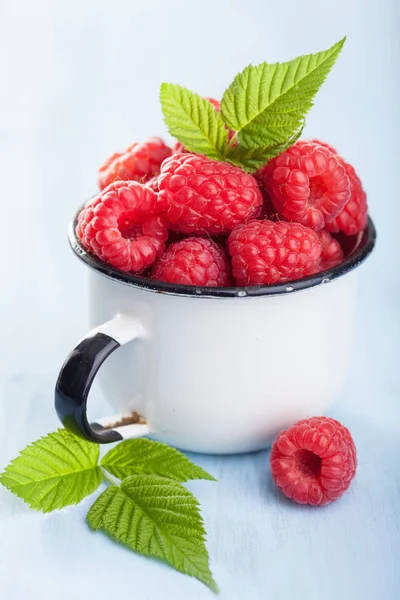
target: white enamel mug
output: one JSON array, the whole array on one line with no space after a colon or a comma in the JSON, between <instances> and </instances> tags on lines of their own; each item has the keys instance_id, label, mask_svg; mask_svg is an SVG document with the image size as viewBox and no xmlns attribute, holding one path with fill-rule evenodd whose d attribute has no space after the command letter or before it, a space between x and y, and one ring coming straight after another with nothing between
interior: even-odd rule
<instances>
[{"instance_id":1,"label":"white enamel mug","mask_svg":"<svg viewBox=\"0 0 400 600\"><path fill-rule=\"evenodd\" d=\"M71 225L69 239L74 252L90 269L90 306L92 330L68 357L62 368L56 385L55 402L57 413L65 426L93 441L104 443L148 435L183 450L207 453L237 453L257 450L269 446L280 430L307 416L323 414L331 405L344 383L350 355L356 302L357 268L372 251L377 236L371 219L364 233L351 239L346 261L331 270L291 283L241 288L199 288L158 282L118 271L86 252L75 235L75 225ZM96 375L116 414L89 424L86 413L89 389Z\"/></svg>"}]
</instances>

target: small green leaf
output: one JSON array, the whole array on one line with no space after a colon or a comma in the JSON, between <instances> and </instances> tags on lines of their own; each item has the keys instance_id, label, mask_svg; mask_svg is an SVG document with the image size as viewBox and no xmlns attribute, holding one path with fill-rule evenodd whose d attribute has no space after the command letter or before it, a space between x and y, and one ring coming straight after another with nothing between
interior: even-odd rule
<instances>
[{"instance_id":1,"label":"small green leaf","mask_svg":"<svg viewBox=\"0 0 400 600\"><path fill-rule=\"evenodd\" d=\"M227 131L220 115L209 101L194 93L178 85L163 83L160 90L160 99L165 121L170 133L175 137L190 151L216 159L222 160L227 140Z\"/></svg>"},{"instance_id":2,"label":"small green leaf","mask_svg":"<svg viewBox=\"0 0 400 600\"><path fill-rule=\"evenodd\" d=\"M189 480L202 479L215 481L215 479L200 467L190 461L187 457L177 450L170 447L165 444L143 438L130 440L121 443L108 452L101 460L101 465L114 476L120 479L136 474L152 474L162 476L177 481L184 482Z\"/></svg>"},{"instance_id":3,"label":"small green leaf","mask_svg":"<svg viewBox=\"0 0 400 600\"><path fill-rule=\"evenodd\" d=\"M270 160L286 150L298 140L304 130L304 123L300 130L283 145L272 146L268 146L265 148L247 148L240 145L232 148L227 155L227 160L236 165L249 172L253 172L265 165Z\"/></svg>"},{"instance_id":4,"label":"small green leaf","mask_svg":"<svg viewBox=\"0 0 400 600\"><path fill-rule=\"evenodd\" d=\"M0 476L0 482L14 494L20 497L34 509L49 512L72 504L76 504L96 490L102 482L102 476L101 469L97 465L99 454L99 449L98 445L84 440L68 431L60 428L58 431L41 438L25 448L6 468Z\"/></svg>"},{"instance_id":5,"label":"small green leaf","mask_svg":"<svg viewBox=\"0 0 400 600\"><path fill-rule=\"evenodd\" d=\"M179 483L159 476L142 474L131 476L123 481L121 487L110 486L101 494L89 511L87 518L90 527L95 530L101 529L118 541L126 545L136 552L151 557L155 557L166 561L178 571L195 577L210 587L213 591L218 592L218 588L209 569L209 558L205 543L205 530L198 503L195 497Z\"/></svg>"},{"instance_id":6,"label":"small green leaf","mask_svg":"<svg viewBox=\"0 0 400 600\"><path fill-rule=\"evenodd\" d=\"M237 146L231 150L227 157L228 161L240 167L250 173L255 171L266 164L270 160L282 152L284 148L280 147L252 148L246 148L241 146ZM282 148L278 151L277 148Z\"/></svg>"},{"instance_id":7,"label":"small green leaf","mask_svg":"<svg viewBox=\"0 0 400 600\"><path fill-rule=\"evenodd\" d=\"M284 144L295 134L313 103L313 99L333 65L343 46L346 38L344 38L329 49L318 53L299 57L289 62L272 64L264 63L257 66L249 66L236 76L232 84L225 92L221 102L221 113L224 121L229 128L239 133L239 144L251 148L264 148Z\"/></svg>"}]
</instances>

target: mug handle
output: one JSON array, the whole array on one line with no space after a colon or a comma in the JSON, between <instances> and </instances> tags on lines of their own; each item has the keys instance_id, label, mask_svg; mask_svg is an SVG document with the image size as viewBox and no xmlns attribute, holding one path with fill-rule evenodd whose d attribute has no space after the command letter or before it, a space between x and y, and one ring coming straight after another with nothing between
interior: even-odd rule
<instances>
[{"instance_id":1,"label":"mug handle","mask_svg":"<svg viewBox=\"0 0 400 600\"><path fill-rule=\"evenodd\" d=\"M150 433L148 425L135 414L130 417L115 416L106 418L90 424L87 417L87 400L92 383L100 367L110 354L133 339L140 337L143 332L142 326L134 319L126 315L119 315L91 331L76 347L68 356L60 371L55 390L55 408L58 415L65 428L96 443L111 443L131 438L142 437Z\"/></svg>"}]
</instances>

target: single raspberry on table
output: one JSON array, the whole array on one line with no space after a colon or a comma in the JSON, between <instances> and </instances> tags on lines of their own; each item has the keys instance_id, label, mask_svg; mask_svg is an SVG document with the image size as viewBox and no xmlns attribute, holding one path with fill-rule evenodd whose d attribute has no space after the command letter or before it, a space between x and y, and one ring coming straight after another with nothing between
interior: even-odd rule
<instances>
[{"instance_id":1,"label":"single raspberry on table","mask_svg":"<svg viewBox=\"0 0 400 600\"><path fill-rule=\"evenodd\" d=\"M119 181L106 188L86 204L78 216L76 232L83 245L101 259L113 266L123 271L135 273L139 273L154 263L156 259L163 253L168 235L168 229L166 220L159 212L157 195L149 188L137 182L132 181L128 182Z\"/></svg>"},{"instance_id":2,"label":"single raspberry on table","mask_svg":"<svg viewBox=\"0 0 400 600\"><path fill-rule=\"evenodd\" d=\"M328 417L315 417L302 420L279 434L271 449L270 462L272 476L276 484L287 497L298 503L319 506L323 506L339 498L348 488L356 472L357 462L355 445L349 430L336 420Z\"/></svg>"},{"instance_id":3,"label":"single raspberry on table","mask_svg":"<svg viewBox=\"0 0 400 600\"><path fill-rule=\"evenodd\" d=\"M152 279L186 285L214 287L218 286L225 287L231 283L231 270L226 253L220 245L208 238L194 237L189 237L184 240L172 243L152 269Z\"/></svg>"},{"instance_id":4,"label":"single raspberry on table","mask_svg":"<svg viewBox=\"0 0 400 600\"><path fill-rule=\"evenodd\" d=\"M269 220L254 220L244 224L238 225L231 233L228 240L228 250L232 260L232 268L234 277L238 286L271 284L299 279L316 272L319 265L322 247L317 234L311 229L299 224L286 222L273 222Z\"/></svg>"},{"instance_id":5,"label":"single raspberry on table","mask_svg":"<svg viewBox=\"0 0 400 600\"><path fill-rule=\"evenodd\" d=\"M331 236L329 232L324 230L317 232L322 244L321 261L320 268L317 270L322 271L333 268L342 262L344 258L344 254L339 242Z\"/></svg>"},{"instance_id":6,"label":"single raspberry on table","mask_svg":"<svg viewBox=\"0 0 400 600\"><path fill-rule=\"evenodd\" d=\"M331 221L326 226L327 230L334 233L343 232L348 236L355 235L363 231L367 224L368 216L368 210L366 194L363 189L361 181L354 169L350 164L345 162L343 158L339 156L336 150L327 144L318 140L312 140L316 143L327 148L336 155L343 165L349 178L351 193L348 201L341 212Z\"/></svg>"},{"instance_id":7,"label":"single raspberry on table","mask_svg":"<svg viewBox=\"0 0 400 600\"><path fill-rule=\"evenodd\" d=\"M164 143L162 139L157 137L153 137L142 143L134 143L122 153L115 153L109 158L99 170L99 188L103 189L116 180L132 180L144 183L153 177L159 174L161 164L165 158L171 155L172 149Z\"/></svg>"},{"instance_id":8,"label":"single raspberry on table","mask_svg":"<svg viewBox=\"0 0 400 600\"><path fill-rule=\"evenodd\" d=\"M273 204L279 214L289 221L295 221L317 230L321 229L338 215L350 197L350 181L340 158L325 146L315 142L298 141L286 151L269 162L257 172L257 178L269 193Z\"/></svg>"},{"instance_id":9,"label":"single raspberry on table","mask_svg":"<svg viewBox=\"0 0 400 600\"><path fill-rule=\"evenodd\" d=\"M231 231L238 224L258 215L262 204L262 197L255 179L239 168L226 163L213 160L200 155L183 153L173 155L163 162L158 182L160 206L162 205L172 228L183 233L196 233L217 234Z\"/></svg>"}]
</instances>

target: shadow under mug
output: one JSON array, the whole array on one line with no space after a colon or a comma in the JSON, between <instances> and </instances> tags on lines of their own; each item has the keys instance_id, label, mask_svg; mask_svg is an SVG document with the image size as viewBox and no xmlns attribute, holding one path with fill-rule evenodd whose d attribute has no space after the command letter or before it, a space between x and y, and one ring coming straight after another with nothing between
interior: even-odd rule
<instances>
[{"instance_id":1,"label":"shadow under mug","mask_svg":"<svg viewBox=\"0 0 400 600\"><path fill-rule=\"evenodd\" d=\"M357 269L373 250L377 234L370 219L366 228L360 235L348 238L347 259L337 267L297 281L276 285L227 288L207 288L184 286L155 281L116 270L90 254L83 248L75 234L75 221L70 225L69 240L73 251L90 269L90 314L93 328L67 358L60 372L55 391L55 408L64 426L94 442L106 443L148 435L183 450L206 453L235 453L257 450L269 446L278 432L301 418L322 414L329 408L342 387L347 370L355 320ZM96 375L117 415L89 423L87 413L88 393Z\"/></svg>"}]
</instances>

